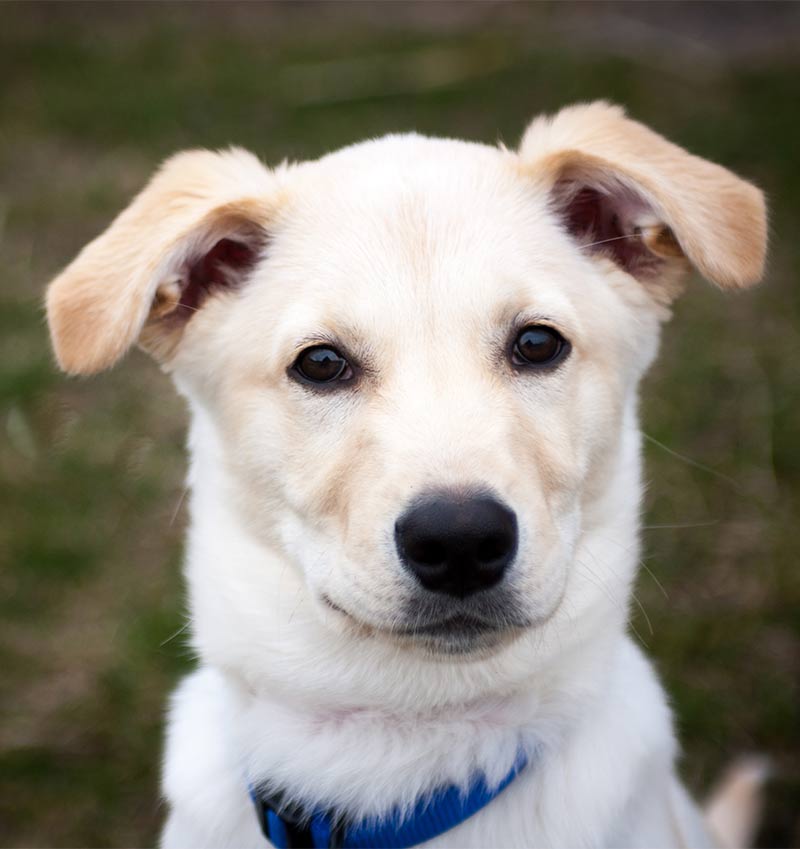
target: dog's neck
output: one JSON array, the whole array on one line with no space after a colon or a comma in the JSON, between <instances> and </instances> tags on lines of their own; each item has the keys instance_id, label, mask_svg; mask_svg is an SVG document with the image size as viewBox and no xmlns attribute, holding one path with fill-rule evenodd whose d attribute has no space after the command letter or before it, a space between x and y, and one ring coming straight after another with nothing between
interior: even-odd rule
<instances>
[{"instance_id":1,"label":"dog's neck","mask_svg":"<svg viewBox=\"0 0 800 849\"><path fill-rule=\"evenodd\" d=\"M231 729L231 745L242 761L243 771L252 783L268 782L313 808L345 809L355 817L369 817L385 813L387 805L412 805L417 798L453 783L466 787L477 773L485 773L491 782L502 780L522 751L533 765L561 748L593 709L607 684L614 637L605 636L586 649L563 656L531 685L499 695L483 695L468 701L413 708L353 704L343 707L316 701L303 701L267 691L254 692L235 670L225 674L227 695L235 721ZM351 765L346 783L337 766L342 760Z\"/></svg>"}]
</instances>

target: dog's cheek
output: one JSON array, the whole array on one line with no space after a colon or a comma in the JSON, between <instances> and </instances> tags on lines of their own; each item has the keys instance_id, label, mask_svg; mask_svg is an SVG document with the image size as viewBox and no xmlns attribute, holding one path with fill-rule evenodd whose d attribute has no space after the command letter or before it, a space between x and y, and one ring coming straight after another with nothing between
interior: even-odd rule
<instances>
[{"instance_id":1,"label":"dog's cheek","mask_svg":"<svg viewBox=\"0 0 800 849\"><path fill-rule=\"evenodd\" d=\"M211 404L228 466L234 506L245 523L261 540L294 561L310 581L315 581L314 562L325 551L324 579L338 581L338 573L354 567L372 572L368 582L379 581L383 572L389 573L380 546L383 536L381 518L391 507L383 504L376 485L383 461L366 413L357 400L343 395L338 399L313 394L278 375L271 382L260 369L239 363L222 382Z\"/></svg>"},{"instance_id":2,"label":"dog's cheek","mask_svg":"<svg viewBox=\"0 0 800 849\"><path fill-rule=\"evenodd\" d=\"M342 421L332 445L329 437L325 436L321 439L311 436L308 441L314 445L311 449L316 457L313 467L301 456L296 456L293 464L292 479L298 498L310 520L338 530L342 535L346 535L349 526L353 493L359 489L366 467L372 467L374 475L377 470L373 439L365 429L354 427L354 423Z\"/></svg>"},{"instance_id":3,"label":"dog's cheek","mask_svg":"<svg viewBox=\"0 0 800 849\"><path fill-rule=\"evenodd\" d=\"M385 447L367 415L346 437L318 471L308 493L307 504L312 523L326 539L328 546L337 553L335 566L326 575L326 580L334 582L348 594L354 592L356 586L369 593L371 606L380 605L380 599L386 599L390 614L403 592L401 571L397 567L393 538L394 523L408 485L403 482L403 469L390 469Z\"/></svg>"},{"instance_id":4,"label":"dog's cheek","mask_svg":"<svg viewBox=\"0 0 800 849\"><path fill-rule=\"evenodd\" d=\"M278 381L270 381L260 373L254 373L242 366L231 370L215 385L213 394L203 399L203 405L215 433L215 466L220 459L223 473L218 485L226 487L226 502L250 530L262 541L274 548L280 541L280 520L288 508L285 458L287 447L293 440L291 412Z\"/></svg>"},{"instance_id":5,"label":"dog's cheek","mask_svg":"<svg viewBox=\"0 0 800 849\"><path fill-rule=\"evenodd\" d=\"M535 619L549 612L558 599L564 580L567 560L576 536L580 488L583 472L581 459L575 448L569 420L560 408L542 411L541 405L533 415L527 407L518 414L511 432L510 453L514 461L507 488L507 496L517 509L520 531L520 543L515 580L521 595Z\"/></svg>"},{"instance_id":6,"label":"dog's cheek","mask_svg":"<svg viewBox=\"0 0 800 849\"><path fill-rule=\"evenodd\" d=\"M295 434L286 447L284 477L287 496L297 523L318 541L318 546L327 552L324 577L326 582L355 583L382 593L381 586L397 579L393 565L393 550L387 548L387 529L393 528L395 507L383 483L386 477L386 456L368 410L355 401L345 402L339 412L330 412L323 428L308 425L313 419L302 411L293 409L289 417L288 429ZM305 562L304 568L314 565Z\"/></svg>"}]
</instances>

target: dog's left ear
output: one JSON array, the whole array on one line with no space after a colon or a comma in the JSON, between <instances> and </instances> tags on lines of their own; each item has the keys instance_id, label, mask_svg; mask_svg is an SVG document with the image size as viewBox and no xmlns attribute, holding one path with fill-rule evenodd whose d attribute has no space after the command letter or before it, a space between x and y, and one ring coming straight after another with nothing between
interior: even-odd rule
<instances>
[{"instance_id":1,"label":"dog's left ear","mask_svg":"<svg viewBox=\"0 0 800 849\"><path fill-rule=\"evenodd\" d=\"M621 108L602 102L567 107L555 115L534 119L522 139L519 155L525 171L538 180L544 180L555 209L570 233L586 250L607 256L635 277L658 286L664 280L663 297L668 298L675 293L670 284L687 265L687 260L705 277L722 288L743 288L757 283L763 274L767 236L766 210L763 192L724 168L690 154L639 123L627 118Z\"/></svg>"}]
</instances>

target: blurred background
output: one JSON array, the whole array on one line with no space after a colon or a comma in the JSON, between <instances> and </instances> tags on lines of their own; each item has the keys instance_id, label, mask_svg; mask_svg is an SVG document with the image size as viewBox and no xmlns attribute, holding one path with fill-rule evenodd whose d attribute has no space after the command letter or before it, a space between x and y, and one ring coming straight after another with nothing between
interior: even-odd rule
<instances>
[{"instance_id":1,"label":"blurred background","mask_svg":"<svg viewBox=\"0 0 800 849\"><path fill-rule=\"evenodd\" d=\"M181 581L185 413L165 377L138 352L112 373L90 380L65 379L53 369L40 302L45 283L128 202L161 159L181 147L244 145L269 162L312 157L367 136L404 129L515 145L530 116L578 100L603 97L623 103L633 115L700 155L719 161L760 184L772 199L771 262L765 287L730 296L693 281L665 334L661 360L644 385L647 479L645 551L631 626L656 662L672 697L685 753L681 768L690 787L702 798L724 765L745 751L768 753L775 769L759 846L800 846L800 575L797 508L800 495L800 286L800 161L800 3L335 3L318 4L2 4L0 36L0 599L0 841L7 846L133 846L153 844L163 813L157 792L165 697L180 674L190 667Z\"/></svg>"}]
</instances>

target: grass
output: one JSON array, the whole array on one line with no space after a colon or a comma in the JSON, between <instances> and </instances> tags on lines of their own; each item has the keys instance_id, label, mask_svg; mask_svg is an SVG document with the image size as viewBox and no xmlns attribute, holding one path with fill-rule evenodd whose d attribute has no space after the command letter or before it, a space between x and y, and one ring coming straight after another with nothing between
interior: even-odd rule
<instances>
[{"instance_id":1,"label":"grass","mask_svg":"<svg viewBox=\"0 0 800 849\"><path fill-rule=\"evenodd\" d=\"M532 114L575 100L606 96L685 145L757 180L771 195L773 244L768 285L751 293L727 297L696 282L679 304L658 365L645 383L643 408L649 485L645 562L637 592L652 627L638 609L633 621L671 692L684 746L686 780L701 794L724 764L742 751L766 751L776 764L761 845L800 844L800 720L797 671L800 654L800 584L795 527L800 489L799 288L800 169L795 165L800 77L796 63L781 55L755 62L695 63L679 55L624 54L601 46L576 48L553 27L554 6L531 6L522 24L453 12L455 24L426 24L422 9L388 10L388 23L349 5L334 12L284 7L132 7L4 5L0 54L0 236L5 267L0 292L0 536L0 662L4 671L0 705L0 840L7 845L141 845L153 842L161 818L157 775L165 695L191 661L180 630L184 621L180 578L184 413L164 377L139 353L112 373L89 381L65 380L52 367L40 305L43 284L125 203L161 158L180 147L242 144L270 161L315 155L366 136L402 129L514 143Z\"/></svg>"}]
</instances>

